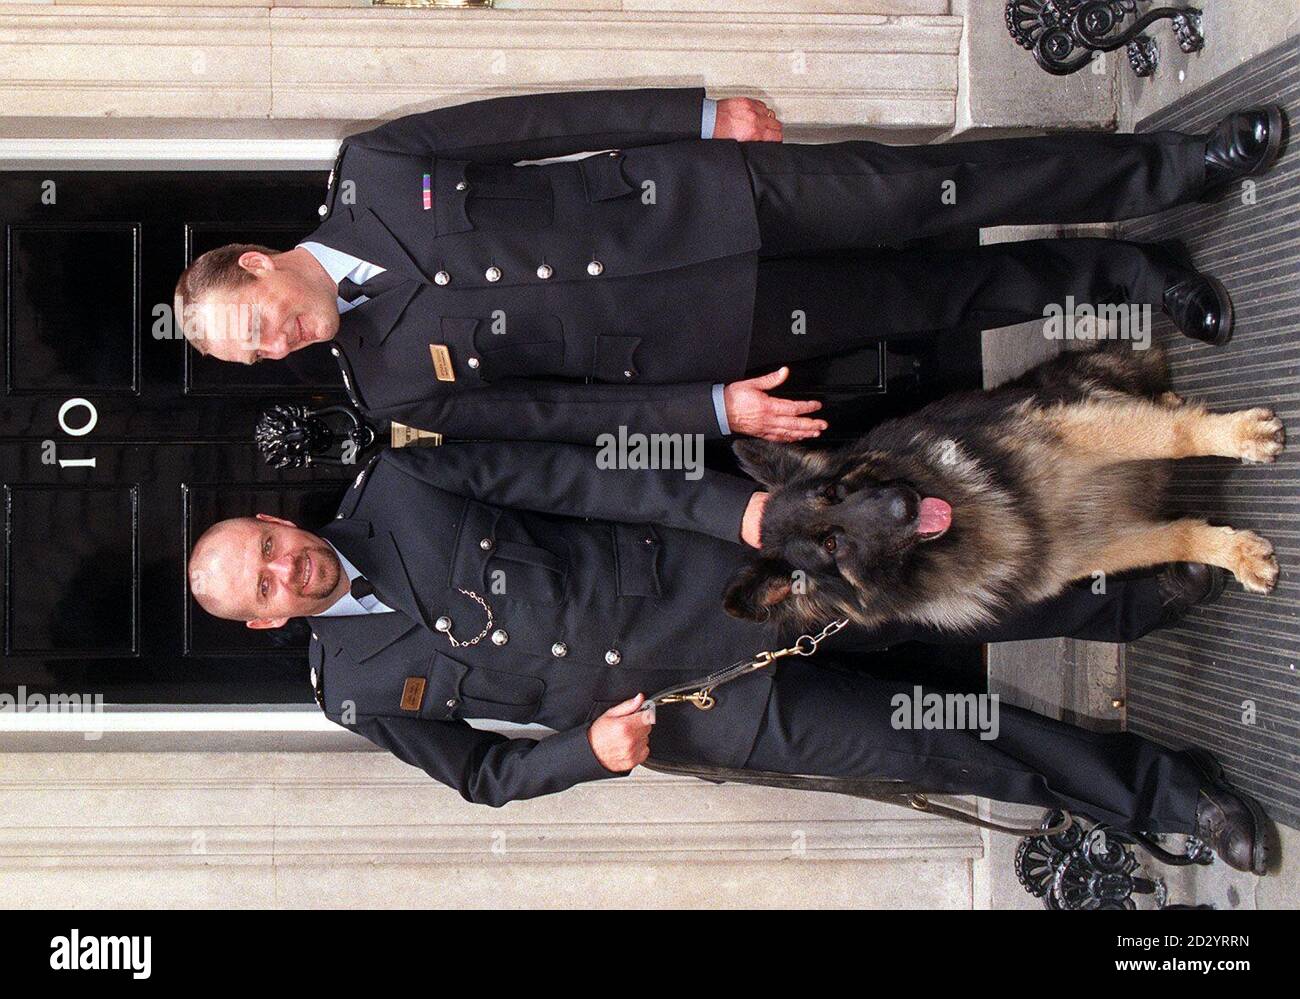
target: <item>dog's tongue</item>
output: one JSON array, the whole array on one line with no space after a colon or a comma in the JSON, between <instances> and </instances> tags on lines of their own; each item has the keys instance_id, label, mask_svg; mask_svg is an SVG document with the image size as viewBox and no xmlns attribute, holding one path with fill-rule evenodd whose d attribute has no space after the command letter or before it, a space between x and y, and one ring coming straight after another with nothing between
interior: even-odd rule
<instances>
[{"instance_id":1,"label":"dog's tongue","mask_svg":"<svg viewBox=\"0 0 1300 999\"><path fill-rule=\"evenodd\" d=\"M918 532L923 535L928 535L942 533L950 527L952 519L952 508L948 503L940 499L927 497L921 500L919 506L919 519Z\"/></svg>"}]
</instances>

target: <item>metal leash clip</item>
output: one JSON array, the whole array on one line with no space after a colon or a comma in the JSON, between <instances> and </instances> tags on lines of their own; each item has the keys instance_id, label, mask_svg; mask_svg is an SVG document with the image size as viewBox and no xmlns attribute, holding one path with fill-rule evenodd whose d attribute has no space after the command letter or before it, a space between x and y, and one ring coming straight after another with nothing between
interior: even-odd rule
<instances>
[{"instance_id":1,"label":"metal leash clip","mask_svg":"<svg viewBox=\"0 0 1300 999\"><path fill-rule=\"evenodd\" d=\"M758 653L753 659L744 660L695 680L663 689L650 697L643 703L641 710L652 710L658 705L689 703L700 710L710 710L717 704L712 692L718 687L739 677L763 668L787 656L812 656L823 641L847 626L847 619L838 619L829 623L817 635L805 634L799 636L791 646L778 650L769 650Z\"/></svg>"}]
</instances>

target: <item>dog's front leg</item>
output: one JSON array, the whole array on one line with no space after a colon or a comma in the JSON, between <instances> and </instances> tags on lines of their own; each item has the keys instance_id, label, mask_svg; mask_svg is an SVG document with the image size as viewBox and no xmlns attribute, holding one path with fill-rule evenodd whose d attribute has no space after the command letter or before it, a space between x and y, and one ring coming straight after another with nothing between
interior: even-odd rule
<instances>
[{"instance_id":1,"label":"dog's front leg","mask_svg":"<svg viewBox=\"0 0 1300 999\"><path fill-rule=\"evenodd\" d=\"M1094 572L1112 574L1174 562L1196 562L1218 566L1231 572L1247 591L1267 594L1276 586L1279 570L1272 543L1255 533L1221 526L1212 526L1202 520L1186 518L1166 523L1136 526L1115 538L1097 554Z\"/></svg>"}]
</instances>

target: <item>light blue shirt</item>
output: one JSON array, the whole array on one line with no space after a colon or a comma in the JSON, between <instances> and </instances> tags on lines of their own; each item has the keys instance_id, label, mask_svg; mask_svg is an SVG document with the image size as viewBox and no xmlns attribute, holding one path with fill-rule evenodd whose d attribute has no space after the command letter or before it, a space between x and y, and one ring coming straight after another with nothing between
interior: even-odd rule
<instances>
[{"instance_id":1,"label":"light blue shirt","mask_svg":"<svg viewBox=\"0 0 1300 999\"><path fill-rule=\"evenodd\" d=\"M393 609L385 605L373 594L357 599L348 590L332 606L314 616L349 616L385 613L392 613ZM350 583L363 574L331 544L330 546L338 558L341 565Z\"/></svg>"},{"instance_id":2,"label":"light blue shirt","mask_svg":"<svg viewBox=\"0 0 1300 999\"><path fill-rule=\"evenodd\" d=\"M717 101L704 97L702 110L701 139L713 139L716 123L717 107Z\"/></svg>"},{"instance_id":3,"label":"light blue shirt","mask_svg":"<svg viewBox=\"0 0 1300 999\"><path fill-rule=\"evenodd\" d=\"M336 284L345 277L362 287L369 278L384 272L385 268L318 243L309 241L297 245L309 252L321 265ZM731 435L725 407L724 384L719 383L712 386L712 400L718 427L724 436ZM701 126L701 139L712 139L716 127L717 101L705 97L702 103ZM362 293L352 303L340 298L336 299L340 316L370 299Z\"/></svg>"},{"instance_id":4,"label":"light blue shirt","mask_svg":"<svg viewBox=\"0 0 1300 999\"><path fill-rule=\"evenodd\" d=\"M385 271L383 267L315 242L308 241L297 245L307 250L321 265L337 285L345 277L361 286L372 277ZM340 297L336 300L340 316L369 300L363 293L350 303Z\"/></svg>"}]
</instances>

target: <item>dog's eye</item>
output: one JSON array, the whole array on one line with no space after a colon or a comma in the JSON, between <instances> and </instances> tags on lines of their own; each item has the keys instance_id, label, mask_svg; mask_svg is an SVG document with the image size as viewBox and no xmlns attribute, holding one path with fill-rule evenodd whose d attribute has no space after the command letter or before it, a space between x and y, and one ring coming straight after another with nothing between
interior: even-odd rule
<instances>
[{"instance_id":1,"label":"dog's eye","mask_svg":"<svg viewBox=\"0 0 1300 999\"><path fill-rule=\"evenodd\" d=\"M823 538L821 543L824 549L833 554L837 548L837 541L834 534L828 534Z\"/></svg>"}]
</instances>

